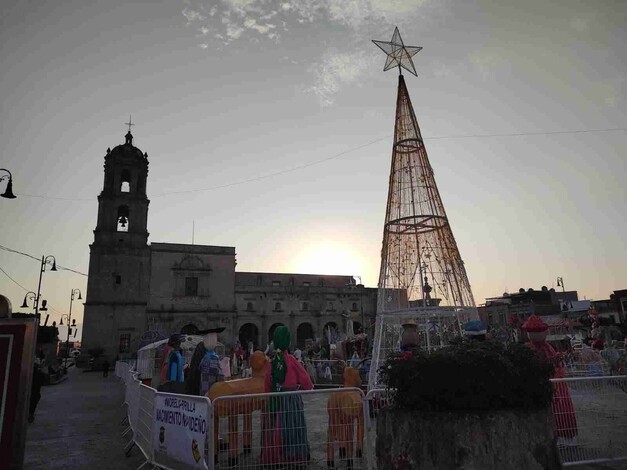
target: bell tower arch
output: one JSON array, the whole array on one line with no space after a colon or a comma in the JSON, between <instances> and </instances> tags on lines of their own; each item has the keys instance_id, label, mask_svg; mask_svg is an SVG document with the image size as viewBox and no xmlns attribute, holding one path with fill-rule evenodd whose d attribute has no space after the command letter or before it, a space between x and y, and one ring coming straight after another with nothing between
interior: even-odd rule
<instances>
[{"instance_id":1,"label":"bell tower arch","mask_svg":"<svg viewBox=\"0 0 627 470\"><path fill-rule=\"evenodd\" d=\"M147 221L149 201L147 195L148 155L134 146L130 125L124 143L106 151L104 159L104 180L102 190L98 196L98 212L93 242L90 246L89 274L84 313L84 350L103 348L104 354L110 361L117 356L122 358L135 352L137 342L145 330L150 268L150 249L148 243Z\"/></svg>"}]
</instances>

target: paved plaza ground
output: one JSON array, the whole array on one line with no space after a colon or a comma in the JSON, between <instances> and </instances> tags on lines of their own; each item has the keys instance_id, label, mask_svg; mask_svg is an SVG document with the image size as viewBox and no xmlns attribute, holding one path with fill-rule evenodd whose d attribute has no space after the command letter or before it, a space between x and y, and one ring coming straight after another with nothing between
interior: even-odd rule
<instances>
[{"instance_id":1,"label":"paved plaza ground","mask_svg":"<svg viewBox=\"0 0 627 470\"><path fill-rule=\"evenodd\" d=\"M46 469L136 469L143 461L143 457L136 447L127 458L124 454L124 448L130 436L121 437L126 425L121 422L127 410L122 407L124 392L123 384L111 372L108 378L103 378L100 372L85 373L72 367L68 379L58 385L42 387L42 397L37 410L35 422L29 425L25 456L25 470ZM326 395L312 395L305 399L310 445L313 460L320 462L309 466L309 470L325 468L326 448ZM596 403L593 396L574 396L575 401L585 400L588 409L593 413L579 415L579 424L582 436L590 425L598 425L599 421L609 423L616 419L615 413L607 413L608 405ZM260 424L257 412L253 420L254 437L252 455L240 456L240 464L254 467L260 444ZM627 469L626 463L601 465L586 467L574 467L582 470ZM363 468L364 462L360 458L355 463L355 468ZM226 453L221 453L221 468L226 464ZM623 405L613 409L626 411ZM221 429L226 435L226 427L224 422ZM621 441L623 436L616 435Z\"/></svg>"},{"instance_id":2,"label":"paved plaza ground","mask_svg":"<svg viewBox=\"0 0 627 470\"><path fill-rule=\"evenodd\" d=\"M128 437L121 437L124 427L121 422L126 410L122 408L124 392L123 386L111 371L108 378L103 378L101 372L84 373L73 367L69 369L69 378L58 385L42 387L42 397L37 409L35 421L28 427L24 466L25 470L48 469L101 469L106 470L135 469L142 463L141 452L134 448L129 458L124 456L124 448Z\"/></svg>"}]
</instances>

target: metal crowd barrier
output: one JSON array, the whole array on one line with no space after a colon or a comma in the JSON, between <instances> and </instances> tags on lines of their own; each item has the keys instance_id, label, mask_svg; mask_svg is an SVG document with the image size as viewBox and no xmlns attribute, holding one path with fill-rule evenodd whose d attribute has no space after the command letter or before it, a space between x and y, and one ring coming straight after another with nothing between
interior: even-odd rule
<instances>
[{"instance_id":1,"label":"metal crowd barrier","mask_svg":"<svg viewBox=\"0 0 627 470\"><path fill-rule=\"evenodd\" d=\"M336 468L345 466L355 469L368 469L364 455L370 451L364 447L369 444L364 438L365 428L363 406L365 397L362 390L354 387L330 390L292 391L219 397L213 401L214 419L214 442L217 446L220 438L227 443L219 456L216 468L258 469L264 467L288 465L296 466L301 465L310 468L326 468L332 461Z\"/></svg>"},{"instance_id":2,"label":"metal crowd barrier","mask_svg":"<svg viewBox=\"0 0 627 470\"><path fill-rule=\"evenodd\" d=\"M160 429L155 411L157 404L169 397L185 402L206 403L205 466L207 470L226 468L255 469L266 466L301 463L311 469L331 466L358 469L376 469L376 421L379 410L389 404L390 394L384 389L372 389L366 395L358 388L253 394L219 397L211 403L207 398L158 392L140 383L135 370L116 364L116 373L125 383L125 402L128 406L129 426L125 433L132 432L132 438L127 447L127 453L136 445L145 456L147 464L167 469L186 468L184 464L167 456L162 448L164 428ZM553 379L554 389L553 411L560 456L564 466L627 462L627 376L605 376ZM176 441L176 431L166 430L165 434L173 445L190 446Z\"/></svg>"},{"instance_id":3,"label":"metal crowd barrier","mask_svg":"<svg viewBox=\"0 0 627 470\"><path fill-rule=\"evenodd\" d=\"M376 421L379 410L384 407L390 404L390 396L388 390L381 388L369 390L365 397L364 406L364 413L366 425L366 433L365 438L367 442L366 448L367 450L366 458L370 469L376 469L376 457L375 453L376 447Z\"/></svg>"},{"instance_id":4,"label":"metal crowd barrier","mask_svg":"<svg viewBox=\"0 0 627 470\"><path fill-rule=\"evenodd\" d=\"M200 461L201 454L199 450L194 454L192 447L192 440L185 436L185 428L195 425L189 423L199 416L190 411L191 406L184 406L180 403L204 402L206 406L206 414L200 416L204 421L206 430L212 421L211 403L208 398L158 392L154 389L142 384L138 377L139 373L129 367L122 367L118 368L116 363L116 372L125 384L125 402L127 409L128 426L122 435L133 434L125 449L127 456L136 445L144 455L145 461L139 468L149 465L163 469L174 470L190 468L190 459L194 458L197 465L193 468L214 469L213 460ZM173 448L182 449L181 454L187 457L188 461L170 456L167 451L168 444ZM167 410L161 417L156 416L158 403L165 403ZM168 429L166 434L167 423L180 426L174 430ZM211 433L207 431L205 436L209 437ZM213 450L207 453L213 456ZM210 441L204 438L203 443Z\"/></svg>"},{"instance_id":5,"label":"metal crowd barrier","mask_svg":"<svg viewBox=\"0 0 627 470\"><path fill-rule=\"evenodd\" d=\"M553 413L555 417L558 439L558 448L563 466L569 466L627 461L627 376L606 376L602 377L577 377L552 380L554 388Z\"/></svg>"}]
</instances>

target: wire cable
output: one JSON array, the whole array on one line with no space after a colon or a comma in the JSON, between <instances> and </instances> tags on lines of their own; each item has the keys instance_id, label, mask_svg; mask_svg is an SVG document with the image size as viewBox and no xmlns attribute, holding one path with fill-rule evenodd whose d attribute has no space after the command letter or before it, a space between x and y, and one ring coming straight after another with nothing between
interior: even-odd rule
<instances>
[{"instance_id":1,"label":"wire cable","mask_svg":"<svg viewBox=\"0 0 627 470\"><path fill-rule=\"evenodd\" d=\"M41 259L32 255L0 245L0 250L2 250L17 254L28 257L32 259L40 262ZM79 271L69 268L63 266L57 263L56 266L58 270L63 270L71 272L87 277L88 275Z\"/></svg>"},{"instance_id":2,"label":"wire cable","mask_svg":"<svg viewBox=\"0 0 627 470\"><path fill-rule=\"evenodd\" d=\"M35 291L31 291L18 282L11 276L0 266L0 271L6 275L10 280L22 289L27 292L33 292ZM62 312L61 312L57 310L53 307L52 306L48 306L52 311L62 316Z\"/></svg>"},{"instance_id":3,"label":"wire cable","mask_svg":"<svg viewBox=\"0 0 627 470\"><path fill-rule=\"evenodd\" d=\"M307 168L338 158L354 151L362 149L374 144L392 137L392 135L387 135L362 145L348 149L339 153L312 162L254 177L221 185L211 187L176 191L171 191L153 195L149 195L150 198L156 198L181 194L210 191L242 185L297 171ZM550 135L573 134L626 131L627 127L620 127L618 128L584 129L582 130L548 131L493 134L466 134L442 136L424 137L424 141L437 140L445 140L479 138L505 138ZM23 194L17 194L24 197L56 200L77 202L90 201L95 201L95 197L85 198L71 198L55 196Z\"/></svg>"}]
</instances>

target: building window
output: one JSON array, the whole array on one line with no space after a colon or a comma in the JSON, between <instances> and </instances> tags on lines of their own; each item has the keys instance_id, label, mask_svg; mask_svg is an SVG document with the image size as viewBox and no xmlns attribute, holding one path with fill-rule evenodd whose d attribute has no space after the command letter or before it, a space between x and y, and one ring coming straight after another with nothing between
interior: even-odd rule
<instances>
[{"instance_id":1,"label":"building window","mask_svg":"<svg viewBox=\"0 0 627 470\"><path fill-rule=\"evenodd\" d=\"M122 284L121 283L121 275L116 275L115 278L115 283L118 285Z\"/></svg>"},{"instance_id":2,"label":"building window","mask_svg":"<svg viewBox=\"0 0 627 470\"><path fill-rule=\"evenodd\" d=\"M117 232L128 232L129 226L129 209L127 205L123 205L118 207L117 220Z\"/></svg>"},{"instance_id":3,"label":"building window","mask_svg":"<svg viewBox=\"0 0 627 470\"><path fill-rule=\"evenodd\" d=\"M328 302L327 310L332 311L334 311L334 306L333 302Z\"/></svg>"},{"instance_id":4,"label":"building window","mask_svg":"<svg viewBox=\"0 0 627 470\"><path fill-rule=\"evenodd\" d=\"M280 302L276 302L275 305L275 309L273 310L278 311L282 311L282 306Z\"/></svg>"},{"instance_id":5,"label":"building window","mask_svg":"<svg viewBox=\"0 0 627 470\"><path fill-rule=\"evenodd\" d=\"M309 310L309 306L308 302L304 302L303 301L301 310L303 311L307 311Z\"/></svg>"},{"instance_id":6,"label":"building window","mask_svg":"<svg viewBox=\"0 0 627 470\"><path fill-rule=\"evenodd\" d=\"M186 277L185 280L185 296L188 297L194 297L198 295L198 278L196 277Z\"/></svg>"},{"instance_id":7,"label":"building window","mask_svg":"<svg viewBox=\"0 0 627 470\"><path fill-rule=\"evenodd\" d=\"M121 184L120 191L124 193L126 193L130 192L130 179L131 181L130 172L127 170L123 170L121 176Z\"/></svg>"},{"instance_id":8,"label":"building window","mask_svg":"<svg viewBox=\"0 0 627 470\"><path fill-rule=\"evenodd\" d=\"M358 306L356 302L353 302L351 308L352 311L356 311L358 310Z\"/></svg>"},{"instance_id":9,"label":"building window","mask_svg":"<svg viewBox=\"0 0 627 470\"><path fill-rule=\"evenodd\" d=\"M279 281L272 281L272 285L273 287L277 287L281 286L281 282Z\"/></svg>"},{"instance_id":10,"label":"building window","mask_svg":"<svg viewBox=\"0 0 627 470\"><path fill-rule=\"evenodd\" d=\"M254 309L254 307L252 302L248 302L246 307L246 311L253 311Z\"/></svg>"},{"instance_id":11,"label":"building window","mask_svg":"<svg viewBox=\"0 0 627 470\"><path fill-rule=\"evenodd\" d=\"M119 353L129 353L130 351L130 345L131 337L130 333L123 333L125 334L120 334L119 341Z\"/></svg>"}]
</instances>

